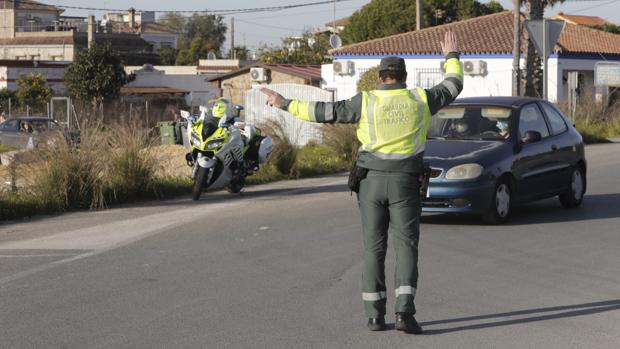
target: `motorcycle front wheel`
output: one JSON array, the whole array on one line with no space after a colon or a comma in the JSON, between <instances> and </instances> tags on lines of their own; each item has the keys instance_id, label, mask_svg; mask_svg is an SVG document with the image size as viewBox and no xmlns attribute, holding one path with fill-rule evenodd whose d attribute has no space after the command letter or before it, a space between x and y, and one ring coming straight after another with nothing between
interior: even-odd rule
<instances>
[{"instance_id":1,"label":"motorcycle front wheel","mask_svg":"<svg viewBox=\"0 0 620 349\"><path fill-rule=\"evenodd\" d=\"M194 184L192 194L192 199L195 200L199 200L199 199L204 188L207 180L207 176L209 171L208 169L200 166L198 166L198 168L195 179L194 180Z\"/></svg>"}]
</instances>

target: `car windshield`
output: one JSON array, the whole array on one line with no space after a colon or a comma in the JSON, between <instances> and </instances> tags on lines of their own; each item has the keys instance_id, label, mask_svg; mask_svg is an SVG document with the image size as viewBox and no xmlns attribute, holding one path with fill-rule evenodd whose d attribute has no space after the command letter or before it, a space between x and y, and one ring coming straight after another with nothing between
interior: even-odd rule
<instances>
[{"instance_id":1,"label":"car windshield","mask_svg":"<svg viewBox=\"0 0 620 349\"><path fill-rule=\"evenodd\" d=\"M451 106L442 109L432 117L427 135L427 139L452 139L475 140L491 140L504 141L509 138L511 131L512 109L507 107L485 106L475 105L477 106Z\"/></svg>"}]
</instances>

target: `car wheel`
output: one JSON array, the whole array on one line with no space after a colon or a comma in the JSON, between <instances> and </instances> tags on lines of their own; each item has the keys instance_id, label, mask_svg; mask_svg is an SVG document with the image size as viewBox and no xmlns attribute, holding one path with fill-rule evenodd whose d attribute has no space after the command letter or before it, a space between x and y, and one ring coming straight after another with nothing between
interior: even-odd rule
<instances>
[{"instance_id":1,"label":"car wheel","mask_svg":"<svg viewBox=\"0 0 620 349\"><path fill-rule=\"evenodd\" d=\"M578 206L582 203L583 199L586 189L586 177L583 169L579 165L572 168L570 189L566 192L559 195L559 199L563 207L568 208L573 208Z\"/></svg>"},{"instance_id":2,"label":"car wheel","mask_svg":"<svg viewBox=\"0 0 620 349\"><path fill-rule=\"evenodd\" d=\"M489 224L498 224L505 223L508 219L510 215L512 206L512 193L509 181L501 178L496 184L494 193L488 211L482 215L482 219Z\"/></svg>"}]
</instances>

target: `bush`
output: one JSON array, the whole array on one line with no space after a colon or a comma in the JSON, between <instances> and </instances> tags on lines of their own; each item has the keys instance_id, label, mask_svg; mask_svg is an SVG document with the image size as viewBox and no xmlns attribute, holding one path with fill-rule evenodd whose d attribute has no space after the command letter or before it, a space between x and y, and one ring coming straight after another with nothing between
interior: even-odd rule
<instances>
[{"instance_id":1,"label":"bush","mask_svg":"<svg viewBox=\"0 0 620 349\"><path fill-rule=\"evenodd\" d=\"M299 150L297 161L297 166L300 177L306 177L339 172L348 170L351 164L339 151L327 145L322 145L314 143L310 143Z\"/></svg>"},{"instance_id":2,"label":"bush","mask_svg":"<svg viewBox=\"0 0 620 349\"><path fill-rule=\"evenodd\" d=\"M379 79L379 71L378 67L373 67L368 70L361 75L360 79L357 83L357 93L364 91L370 91L375 89Z\"/></svg>"},{"instance_id":3,"label":"bush","mask_svg":"<svg viewBox=\"0 0 620 349\"><path fill-rule=\"evenodd\" d=\"M296 167L297 157L299 149L295 146L293 141L282 125L286 123L282 119L278 121L269 121L261 127L263 129L274 139L274 146L270 162L274 165L278 172L290 178L295 178L299 175Z\"/></svg>"},{"instance_id":4,"label":"bush","mask_svg":"<svg viewBox=\"0 0 620 349\"><path fill-rule=\"evenodd\" d=\"M335 157L342 159L349 167L357 157L357 152L360 146L360 143L357 137L356 130L356 125L350 124L325 124L322 129L323 140L324 144L332 149Z\"/></svg>"},{"instance_id":5,"label":"bush","mask_svg":"<svg viewBox=\"0 0 620 349\"><path fill-rule=\"evenodd\" d=\"M620 103L616 103L610 107L605 107L603 104L595 102L591 96L580 99L577 104L576 114L574 122L576 127L582 135L585 143L594 143L609 142L606 138L620 135ZM560 103L558 106L566 115L570 115L569 107L567 103Z\"/></svg>"},{"instance_id":6,"label":"bush","mask_svg":"<svg viewBox=\"0 0 620 349\"><path fill-rule=\"evenodd\" d=\"M150 190L155 171L155 161L151 150L154 145L154 141L149 135L147 130L135 122L129 126L115 125L109 132L109 138L108 143L111 148L109 155L108 176L106 180L107 185L106 192L109 202L131 201L147 195Z\"/></svg>"}]
</instances>

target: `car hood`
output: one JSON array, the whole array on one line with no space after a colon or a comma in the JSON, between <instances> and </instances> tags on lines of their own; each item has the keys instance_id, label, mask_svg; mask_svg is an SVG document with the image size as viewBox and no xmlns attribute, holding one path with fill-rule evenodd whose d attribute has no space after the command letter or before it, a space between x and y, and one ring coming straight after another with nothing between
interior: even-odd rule
<instances>
[{"instance_id":1,"label":"car hood","mask_svg":"<svg viewBox=\"0 0 620 349\"><path fill-rule=\"evenodd\" d=\"M428 140L425 148L424 159L431 162L451 162L457 163L478 162L476 163L487 162L484 160L490 157L495 158L495 154L502 153L512 148L509 142L474 140Z\"/></svg>"}]
</instances>

